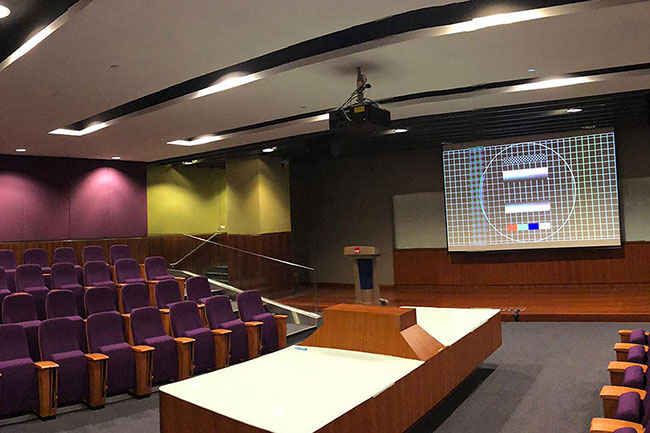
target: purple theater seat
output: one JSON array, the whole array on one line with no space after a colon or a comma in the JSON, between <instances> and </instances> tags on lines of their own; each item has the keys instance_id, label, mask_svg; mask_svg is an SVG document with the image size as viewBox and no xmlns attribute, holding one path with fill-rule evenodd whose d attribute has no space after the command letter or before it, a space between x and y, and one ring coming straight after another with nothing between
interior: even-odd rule
<instances>
[{"instance_id":1,"label":"purple theater seat","mask_svg":"<svg viewBox=\"0 0 650 433\"><path fill-rule=\"evenodd\" d=\"M211 289L210 284L207 278L203 276L194 276L196 277L191 277L186 280L186 287L188 299L189 300L205 304L207 300L213 296Z\"/></svg>"},{"instance_id":2,"label":"purple theater seat","mask_svg":"<svg viewBox=\"0 0 650 433\"><path fill-rule=\"evenodd\" d=\"M40 351L43 359L55 362L59 365L58 376L58 401L60 405L89 399L89 383L87 361L79 345L77 332L72 322L66 318L52 318L42 322L39 328Z\"/></svg>"},{"instance_id":3,"label":"purple theater seat","mask_svg":"<svg viewBox=\"0 0 650 433\"><path fill-rule=\"evenodd\" d=\"M631 366L625 369L623 379L622 386L627 387L639 389L645 389L648 383L650 383L649 379L650 377L650 369L647 369L645 374L641 366Z\"/></svg>"},{"instance_id":4,"label":"purple theater seat","mask_svg":"<svg viewBox=\"0 0 650 433\"><path fill-rule=\"evenodd\" d=\"M82 285L78 283L77 273L73 264L69 263L55 263L52 267L51 275L52 281L52 288L55 289L67 290L73 293L75 301L77 307L78 315L83 315L84 313L83 303L84 289Z\"/></svg>"},{"instance_id":5,"label":"purple theater seat","mask_svg":"<svg viewBox=\"0 0 650 433\"><path fill-rule=\"evenodd\" d=\"M240 317L244 322L255 321L263 322L262 329L262 353L268 353L277 349L278 345L277 326L273 314L266 312L261 299L259 292L252 290L239 293L237 297L237 303Z\"/></svg>"},{"instance_id":6,"label":"purple theater seat","mask_svg":"<svg viewBox=\"0 0 650 433\"><path fill-rule=\"evenodd\" d=\"M228 296L223 295L209 297L205 304L207 319L210 329L228 329L232 331L230 341L231 346L230 351L232 361L243 361L249 359L248 344L248 340L244 322L236 317L234 313Z\"/></svg>"},{"instance_id":7,"label":"purple theater seat","mask_svg":"<svg viewBox=\"0 0 650 433\"><path fill-rule=\"evenodd\" d=\"M118 260L122 259L131 258L130 250L128 245L121 244L112 245L109 249L109 256L111 265L115 266Z\"/></svg>"},{"instance_id":8,"label":"purple theater seat","mask_svg":"<svg viewBox=\"0 0 650 433\"><path fill-rule=\"evenodd\" d=\"M211 331L207 328L203 327L197 304L191 301L176 302L170 306L170 316L174 337L187 337L195 339L194 350L194 358L195 372L202 372L216 367L215 356L215 347L214 338Z\"/></svg>"},{"instance_id":9,"label":"purple theater seat","mask_svg":"<svg viewBox=\"0 0 650 433\"><path fill-rule=\"evenodd\" d=\"M28 264L24 265L19 265L16 269L16 291L27 293L33 296L35 301L38 317L41 321L45 319L45 298L49 290L46 286L41 268L39 265L33 264Z\"/></svg>"},{"instance_id":10,"label":"purple theater seat","mask_svg":"<svg viewBox=\"0 0 650 433\"><path fill-rule=\"evenodd\" d=\"M648 339L645 333L645 329L634 329L630 334L630 335L629 343L639 344L643 345L647 345L648 343Z\"/></svg>"},{"instance_id":11,"label":"purple theater seat","mask_svg":"<svg viewBox=\"0 0 650 433\"><path fill-rule=\"evenodd\" d=\"M40 354L38 346L38 326L42 323L38 319L34 300L31 295L23 293L17 293L5 297L2 306L2 313L3 323L8 324L17 324L23 328L27 339L29 350L29 355L33 361L40 361Z\"/></svg>"},{"instance_id":12,"label":"purple theater seat","mask_svg":"<svg viewBox=\"0 0 650 433\"><path fill-rule=\"evenodd\" d=\"M84 265L89 262L97 261L106 262L106 260L103 247L95 245L91 246L85 246L82 251L82 261Z\"/></svg>"},{"instance_id":13,"label":"purple theater seat","mask_svg":"<svg viewBox=\"0 0 650 433\"><path fill-rule=\"evenodd\" d=\"M4 268L7 278L8 285L8 289L12 292L16 292L15 285L16 256L13 250L2 249L4 250L0 250L0 267Z\"/></svg>"},{"instance_id":14,"label":"purple theater seat","mask_svg":"<svg viewBox=\"0 0 650 433\"><path fill-rule=\"evenodd\" d=\"M650 421L650 398L641 399L637 392L628 392L620 395L618 401L615 417L617 419L636 423L640 423L644 426L648 426L648 422Z\"/></svg>"},{"instance_id":15,"label":"purple theater seat","mask_svg":"<svg viewBox=\"0 0 650 433\"><path fill-rule=\"evenodd\" d=\"M53 264L62 263L69 263L74 266L77 277L78 283L83 285L83 274L82 267L78 263L78 261L75 249L71 247L60 247L55 249L53 259Z\"/></svg>"},{"instance_id":16,"label":"purple theater seat","mask_svg":"<svg viewBox=\"0 0 650 433\"><path fill-rule=\"evenodd\" d=\"M183 301L179 290L179 286L175 279L170 280L162 280L157 282L154 287L156 301L158 308L162 309L166 308L170 308L170 305L174 303Z\"/></svg>"},{"instance_id":17,"label":"purple theater seat","mask_svg":"<svg viewBox=\"0 0 650 433\"><path fill-rule=\"evenodd\" d=\"M631 347L628 353L626 361L634 363L647 364L647 360L648 361L644 346L640 345L636 345Z\"/></svg>"},{"instance_id":18,"label":"purple theater seat","mask_svg":"<svg viewBox=\"0 0 650 433\"><path fill-rule=\"evenodd\" d=\"M111 289L107 287L95 287L85 291L84 297L84 303L87 316L98 313L107 312L113 312L117 311L115 305Z\"/></svg>"},{"instance_id":19,"label":"purple theater seat","mask_svg":"<svg viewBox=\"0 0 650 433\"><path fill-rule=\"evenodd\" d=\"M66 318L72 323L78 338L79 347L83 352L87 352L87 348L84 321L78 313L75 297L71 291L67 290L51 290L46 297L46 313L47 319L58 318Z\"/></svg>"},{"instance_id":20,"label":"purple theater seat","mask_svg":"<svg viewBox=\"0 0 650 433\"><path fill-rule=\"evenodd\" d=\"M131 313L131 329L135 345L147 345L155 348L153 368L154 383L159 383L171 380L176 378L178 374L178 362L176 344L171 336L166 334L163 325L160 314L156 308L151 306L134 309Z\"/></svg>"},{"instance_id":21,"label":"purple theater seat","mask_svg":"<svg viewBox=\"0 0 650 433\"><path fill-rule=\"evenodd\" d=\"M613 433L637 433L637 430L631 427L625 427L623 428L615 429ZM649 427L644 430L644 433L650 433L650 427Z\"/></svg>"},{"instance_id":22,"label":"purple theater seat","mask_svg":"<svg viewBox=\"0 0 650 433\"><path fill-rule=\"evenodd\" d=\"M142 276L139 266L136 260L131 258L124 258L116 261L114 265L115 267L115 273L118 284L122 284L141 283L146 284L146 280Z\"/></svg>"},{"instance_id":23,"label":"purple theater seat","mask_svg":"<svg viewBox=\"0 0 650 433\"><path fill-rule=\"evenodd\" d=\"M151 306L147 286L141 283L137 283L135 284L126 284L121 288L123 309L125 313L131 313L134 309L144 307Z\"/></svg>"},{"instance_id":24,"label":"purple theater seat","mask_svg":"<svg viewBox=\"0 0 650 433\"><path fill-rule=\"evenodd\" d=\"M109 265L102 261L89 261L84 264L84 279L86 287L108 287L112 292L116 309L117 307L117 288L111 277L111 270Z\"/></svg>"},{"instance_id":25,"label":"purple theater seat","mask_svg":"<svg viewBox=\"0 0 650 433\"><path fill-rule=\"evenodd\" d=\"M8 288L8 283L6 274L4 270L4 268L0 267L0 307L2 304L2 302L4 298L12 293Z\"/></svg>"},{"instance_id":26,"label":"purple theater seat","mask_svg":"<svg viewBox=\"0 0 650 433\"><path fill-rule=\"evenodd\" d=\"M120 314L116 312L105 312L89 315L87 321L87 333L90 352L102 353L108 356L108 394L117 394L125 392L135 387L135 356L131 347L124 339L123 320Z\"/></svg>"},{"instance_id":27,"label":"purple theater seat","mask_svg":"<svg viewBox=\"0 0 650 433\"><path fill-rule=\"evenodd\" d=\"M174 276L169 275L165 258L160 256L147 257L144 262L146 278L150 281L159 280L174 279Z\"/></svg>"},{"instance_id":28,"label":"purple theater seat","mask_svg":"<svg viewBox=\"0 0 650 433\"><path fill-rule=\"evenodd\" d=\"M51 274L51 269L48 258L47 253L44 249L38 248L30 248L23 251L23 264L35 264L40 266L44 274Z\"/></svg>"},{"instance_id":29,"label":"purple theater seat","mask_svg":"<svg viewBox=\"0 0 650 433\"><path fill-rule=\"evenodd\" d=\"M38 385L35 365L29 355L28 343L23 329L20 325L6 324L0 326L0 373L2 377L0 381L0 395L2 399L0 406L0 418L38 408Z\"/></svg>"}]
</instances>

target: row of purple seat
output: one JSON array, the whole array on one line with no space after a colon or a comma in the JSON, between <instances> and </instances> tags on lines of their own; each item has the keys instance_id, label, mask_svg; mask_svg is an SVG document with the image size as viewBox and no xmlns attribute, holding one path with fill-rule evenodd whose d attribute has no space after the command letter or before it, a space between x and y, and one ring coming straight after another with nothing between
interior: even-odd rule
<instances>
[{"instance_id":1,"label":"row of purple seat","mask_svg":"<svg viewBox=\"0 0 650 433\"><path fill-rule=\"evenodd\" d=\"M125 286L125 294L131 303L129 292L133 292L133 308L121 315L115 311L95 311L111 308L112 295L109 288L104 287L89 289L85 294L86 306L91 312L86 322L70 310L72 292L56 289L47 295L46 304L48 319L41 321L36 320L33 296L26 294L13 294L6 297L2 308L3 316L11 303L21 303L19 311L31 311L29 315L4 317L7 322L19 319L17 323L0 325L0 416L35 408L35 374L58 368L59 404L83 400L93 407L103 404L102 396L96 394L103 389L96 371L108 371L106 378L108 393L113 394L131 390L138 395L148 394L151 384L145 378L152 377L154 383L183 379L193 374L227 366L230 360L239 361L258 356L262 348L267 352L286 346L286 316L275 316L265 311L259 293L255 291L242 292L237 299L240 318L236 318L227 296L210 296L208 281L203 277L194 277L195 295L209 295L203 297L209 328L204 325L197 302L181 300L167 304L171 325L171 336L166 332L159 309L148 305L147 287L140 283ZM40 416L53 416L51 407L38 407ZM56 414L56 397L49 403ZM96 363L108 363L100 368ZM40 393L53 392L47 388Z\"/></svg>"},{"instance_id":2,"label":"row of purple seat","mask_svg":"<svg viewBox=\"0 0 650 433\"><path fill-rule=\"evenodd\" d=\"M650 388L650 358L647 353L650 345L650 335L642 329L619 331L621 342L615 344L616 361L610 362L608 366L611 385L602 387L600 394L603 402L604 418L594 418L591 423L590 432L637 433L650 433Z\"/></svg>"}]
</instances>

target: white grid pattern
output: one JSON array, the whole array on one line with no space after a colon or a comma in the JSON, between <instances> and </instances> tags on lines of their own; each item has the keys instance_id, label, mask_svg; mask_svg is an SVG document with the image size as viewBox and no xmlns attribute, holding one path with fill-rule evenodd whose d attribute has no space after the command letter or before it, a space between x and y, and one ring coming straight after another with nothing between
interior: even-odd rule
<instances>
[{"instance_id":1,"label":"white grid pattern","mask_svg":"<svg viewBox=\"0 0 650 433\"><path fill-rule=\"evenodd\" d=\"M540 249L546 243L563 246L595 245L593 241L620 240L620 232L614 132L595 134L512 144L445 150L443 156L448 246L450 250L478 246L487 249L500 249L511 244L515 248L528 244L537 244ZM548 167L548 177L541 179L525 179L503 182L503 170L537 168ZM505 214L505 204L550 202L550 211ZM550 224L550 229L521 231L508 231L508 225L529 223Z\"/></svg>"}]
</instances>

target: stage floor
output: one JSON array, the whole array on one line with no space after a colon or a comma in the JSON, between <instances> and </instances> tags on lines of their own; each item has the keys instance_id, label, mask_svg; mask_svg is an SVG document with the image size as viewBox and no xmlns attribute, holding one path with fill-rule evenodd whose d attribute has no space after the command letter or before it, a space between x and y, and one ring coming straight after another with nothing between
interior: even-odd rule
<instances>
[{"instance_id":1,"label":"stage floor","mask_svg":"<svg viewBox=\"0 0 650 433\"><path fill-rule=\"evenodd\" d=\"M173 419L182 412L191 420L214 417L209 422L212 426L227 419L243 424L242 429L233 431L263 431L277 433L312 433L321 429L390 389L405 378L426 363L420 360L362 352L309 346L292 346L271 354L193 378L161 387L161 432L181 431L170 425L179 421ZM429 334L449 348L484 325L492 318L499 314L499 310L477 309L416 308L417 323ZM446 388L446 384L426 383L429 388ZM276 386L264 386L271 378ZM248 430L243 425L252 426L255 430Z\"/></svg>"}]
</instances>

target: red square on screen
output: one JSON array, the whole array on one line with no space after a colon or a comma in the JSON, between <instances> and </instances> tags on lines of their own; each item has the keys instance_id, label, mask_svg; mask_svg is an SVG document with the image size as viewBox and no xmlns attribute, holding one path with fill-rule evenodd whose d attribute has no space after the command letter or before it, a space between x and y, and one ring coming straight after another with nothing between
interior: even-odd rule
<instances>
[{"instance_id":1,"label":"red square on screen","mask_svg":"<svg viewBox=\"0 0 650 433\"><path fill-rule=\"evenodd\" d=\"M510 232L516 232L518 229L517 224L508 224L507 227L507 231Z\"/></svg>"}]
</instances>

